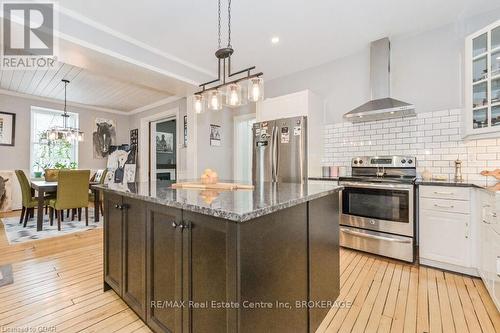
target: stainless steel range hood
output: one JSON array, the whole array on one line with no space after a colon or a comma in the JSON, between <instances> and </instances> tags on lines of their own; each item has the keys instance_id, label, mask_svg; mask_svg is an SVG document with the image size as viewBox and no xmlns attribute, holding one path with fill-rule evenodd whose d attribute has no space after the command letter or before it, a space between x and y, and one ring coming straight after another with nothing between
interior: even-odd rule
<instances>
[{"instance_id":1,"label":"stainless steel range hood","mask_svg":"<svg viewBox=\"0 0 500 333\"><path fill-rule=\"evenodd\" d=\"M344 115L344 119L353 122L361 122L404 117L415 116L415 106L409 103L404 102L390 97L390 40L386 37L371 43L370 50L370 77L371 93L373 99L349 112Z\"/></svg>"}]
</instances>

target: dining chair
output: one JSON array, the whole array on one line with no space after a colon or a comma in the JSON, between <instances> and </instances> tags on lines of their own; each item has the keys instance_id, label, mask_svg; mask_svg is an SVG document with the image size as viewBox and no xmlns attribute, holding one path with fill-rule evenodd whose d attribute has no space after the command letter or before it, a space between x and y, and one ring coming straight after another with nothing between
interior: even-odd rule
<instances>
[{"instance_id":1,"label":"dining chair","mask_svg":"<svg viewBox=\"0 0 500 333\"><path fill-rule=\"evenodd\" d=\"M88 213L89 197L88 192L89 186L90 170L61 170L58 175L57 198L49 200L49 210L50 208L49 216L51 225L53 224L54 212L57 214L58 230L61 230L61 221L63 218L63 211L76 209L80 211L83 207L85 209L86 225L88 227Z\"/></svg>"},{"instance_id":2,"label":"dining chair","mask_svg":"<svg viewBox=\"0 0 500 333\"><path fill-rule=\"evenodd\" d=\"M100 185L104 184L105 179L107 174L107 169L103 169L101 170L97 170L96 174L94 176L94 181L98 182ZM99 198L100 212L103 217L104 217L104 212L102 202L103 202L102 197ZM89 200L90 202L94 202L95 198L94 191L90 191L89 196ZM101 192L99 192L100 197L101 196ZM94 219L96 218L94 215Z\"/></svg>"},{"instance_id":3,"label":"dining chair","mask_svg":"<svg viewBox=\"0 0 500 333\"><path fill-rule=\"evenodd\" d=\"M29 218L34 216L34 208L38 206L38 202L37 198L32 196L32 192L30 183L23 170L14 170L20 185L22 197L22 208L20 220L19 222L20 224L24 222L23 227L26 227L28 219ZM48 205L48 197L44 201L44 206Z\"/></svg>"}]
</instances>

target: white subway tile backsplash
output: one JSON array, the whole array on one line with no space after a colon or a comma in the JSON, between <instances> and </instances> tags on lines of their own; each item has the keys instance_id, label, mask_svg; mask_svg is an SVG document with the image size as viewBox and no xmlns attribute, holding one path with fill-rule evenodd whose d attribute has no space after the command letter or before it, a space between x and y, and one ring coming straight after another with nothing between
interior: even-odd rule
<instances>
[{"instance_id":1,"label":"white subway tile backsplash","mask_svg":"<svg viewBox=\"0 0 500 333\"><path fill-rule=\"evenodd\" d=\"M477 146L489 146L496 145L497 143L497 139L483 139L481 140L477 140Z\"/></svg>"},{"instance_id":2,"label":"white subway tile backsplash","mask_svg":"<svg viewBox=\"0 0 500 333\"><path fill-rule=\"evenodd\" d=\"M484 177L478 174L482 169L500 167L500 139L488 139L463 141L460 134L462 109L453 109L432 112L420 113L415 118L395 119L356 124L350 123L340 123L325 125L323 130L324 152L322 163L326 165L350 166L351 160L354 156L365 155L415 155L417 159L417 170L421 173L425 167L435 174L442 174L452 180L454 171L454 161L458 158L462 160L464 177L469 181L484 181Z\"/></svg>"}]
</instances>

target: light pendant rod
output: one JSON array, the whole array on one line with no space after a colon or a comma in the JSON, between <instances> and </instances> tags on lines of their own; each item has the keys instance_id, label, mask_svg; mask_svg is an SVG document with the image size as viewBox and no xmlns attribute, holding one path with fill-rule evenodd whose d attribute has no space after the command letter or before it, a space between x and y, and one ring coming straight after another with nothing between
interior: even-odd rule
<instances>
[{"instance_id":1,"label":"light pendant rod","mask_svg":"<svg viewBox=\"0 0 500 333\"><path fill-rule=\"evenodd\" d=\"M64 82L64 112L62 116L63 116L63 124L64 128L68 128L67 121L69 117L69 116L67 113L67 85L70 81L66 79L62 79L62 82Z\"/></svg>"},{"instance_id":2,"label":"light pendant rod","mask_svg":"<svg viewBox=\"0 0 500 333\"><path fill-rule=\"evenodd\" d=\"M218 60L218 74L217 79L200 84L199 87L203 89L195 93L195 95L200 95L205 92L218 89L226 85L233 84L241 81L250 79L255 77L259 77L264 74L261 72L254 74L250 72L257 67L253 66L238 71L232 74L231 57L234 51L231 45L231 0L228 0L228 38L227 47L222 48L221 35L221 0L218 0L218 49L215 53L215 55ZM245 74L246 72L246 76L232 81L226 82L227 79L237 75ZM220 82L222 83L213 87L207 88L207 86L214 84Z\"/></svg>"}]
</instances>

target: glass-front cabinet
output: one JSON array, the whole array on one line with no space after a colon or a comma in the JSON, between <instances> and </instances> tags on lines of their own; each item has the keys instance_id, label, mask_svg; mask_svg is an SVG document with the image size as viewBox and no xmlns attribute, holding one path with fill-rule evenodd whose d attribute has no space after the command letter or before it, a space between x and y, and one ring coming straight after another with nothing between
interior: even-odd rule
<instances>
[{"instance_id":1,"label":"glass-front cabinet","mask_svg":"<svg viewBox=\"0 0 500 333\"><path fill-rule=\"evenodd\" d=\"M465 90L466 94L465 99L465 136L497 133L500 137L500 21L497 22L473 34L466 38L466 53Z\"/></svg>"}]
</instances>

